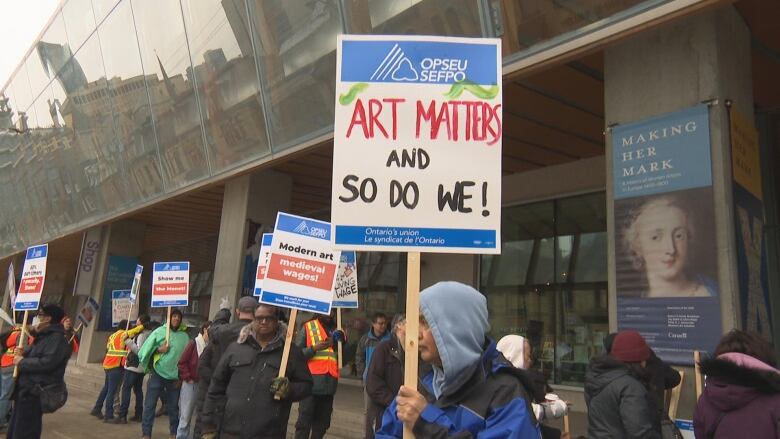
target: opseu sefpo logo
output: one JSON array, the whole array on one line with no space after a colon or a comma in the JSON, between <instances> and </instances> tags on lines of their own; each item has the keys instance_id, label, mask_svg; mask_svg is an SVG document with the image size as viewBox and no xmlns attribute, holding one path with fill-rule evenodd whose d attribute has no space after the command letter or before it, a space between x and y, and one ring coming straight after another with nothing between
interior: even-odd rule
<instances>
[{"instance_id":1,"label":"opseu sefpo logo","mask_svg":"<svg viewBox=\"0 0 780 439\"><path fill-rule=\"evenodd\" d=\"M467 77L468 59L452 58L424 57L415 64L396 43L387 54L370 77L371 81L389 81L427 82L434 83L443 82L447 83L464 81Z\"/></svg>"}]
</instances>

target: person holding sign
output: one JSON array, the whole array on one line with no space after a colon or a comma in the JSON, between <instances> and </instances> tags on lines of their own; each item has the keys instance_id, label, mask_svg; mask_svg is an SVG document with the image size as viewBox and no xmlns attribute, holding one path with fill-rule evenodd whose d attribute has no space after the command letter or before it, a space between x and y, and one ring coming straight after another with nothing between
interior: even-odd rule
<instances>
[{"instance_id":1,"label":"person holding sign","mask_svg":"<svg viewBox=\"0 0 780 439\"><path fill-rule=\"evenodd\" d=\"M390 333L387 329L388 322L387 317L384 313L378 312L373 315L372 324L368 332L362 337L358 343L355 359L358 374L361 378L364 388L365 437L369 439L373 438L374 426L376 419L382 413L371 409L373 408L367 392L367 375L371 362L373 354L377 346L382 342L390 339Z\"/></svg>"},{"instance_id":2,"label":"person holding sign","mask_svg":"<svg viewBox=\"0 0 780 439\"><path fill-rule=\"evenodd\" d=\"M109 336L106 346L107 351L103 361L103 367L105 374L105 381L102 389L90 414L107 423L117 423L118 418L114 419L114 397L123 379L125 362L128 353L126 345L126 339L134 337L144 329L144 325L139 325L127 331L128 321L123 319L119 324L118 330ZM101 412L101 408L105 402L105 416Z\"/></svg>"},{"instance_id":3,"label":"person holding sign","mask_svg":"<svg viewBox=\"0 0 780 439\"><path fill-rule=\"evenodd\" d=\"M149 376L145 398L142 419L142 433L144 439L150 439L152 432L155 415L156 404L161 394L165 395L163 399L166 403L169 419L169 432L172 437L177 433L179 418L179 410L178 406L180 387L178 367L178 363L189 341L189 337L186 331L186 326L182 322L182 312L178 309L172 309L170 315L170 321L152 332L142 346L138 354L140 364L145 365Z\"/></svg>"},{"instance_id":4,"label":"person holding sign","mask_svg":"<svg viewBox=\"0 0 780 439\"><path fill-rule=\"evenodd\" d=\"M403 426L411 427L417 438L450 437L540 438L540 432L533 422L520 383L510 371L511 365L496 349L496 343L486 335L489 330L486 297L470 286L456 282L440 282L420 292L420 311L419 348L423 361L432 364L433 372L423 377L420 391L401 385L398 395L385 412L381 428L374 435L379 439L403 437Z\"/></svg>"},{"instance_id":5,"label":"person holding sign","mask_svg":"<svg viewBox=\"0 0 780 439\"><path fill-rule=\"evenodd\" d=\"M220 439L259 438L285 438L292 402L301 400L311 394L312 378L301 349L295 345L291 345L285 377L278 377L283 355L287 326L278 321L279 311L277 307L261 303L255 310L253 322L241 329L237 341L228 347L214 372L202 413L203 439L215 439L218 424L217 413L221 400L227 399L220 423Z\"/></svg>"},{"instance_id":6,"label":"person holding sign","mask_svg":"<svg viewBox=\"0 0 780 439\"><path fill-rule=\"evenodd\" d=\"M299 415L296 425L295 439L322 439L330 426L334 398L338 385L339 373L337 355L334 349L335 342L346 341L344 332L336 328L334 307L330 314L322 314L304 323L296 344L302 347L303 356L307 359L308 368L313 378L312 396L301 401L299 408Z\"/></svg>"},{"instance_id":7,"label":"person holding sign","mask_svg":"<svg viewBox=\"0 0 780 439\"><path fill-rule=\"evenodd\" d=\"M10 407L10 400L14 390L15 381L13 376L14 366L14 354L16 347L20 345L20 340L22 337L22 325L18 324L9 331L0 334L0 341L5 350L0 360L0 372L2 389L0 392L0 430L7 430L7 418ZM25 345L32 345L34 339L30 337L25 341Z\"/></svg>"},{"instance_id":8,"label":"person holding sign","mask_svg":"<svg viewBox=\"0 0 780 439\"><path fill-rule=\"evenodd\" d=\"M23 352L20 348L16 349L13 362L19 370L14 397L14 408L7 439L32 439L41 437L43 411L40 388L51 389L56 386L60 397L66 397L64 386L64 373L71 355L71 348L64 336L64 330L61 321L65 315L64 310L57 305L49 304L42 307L38 314L37 336L34 344Z\"/></svg>"}]
</instances>

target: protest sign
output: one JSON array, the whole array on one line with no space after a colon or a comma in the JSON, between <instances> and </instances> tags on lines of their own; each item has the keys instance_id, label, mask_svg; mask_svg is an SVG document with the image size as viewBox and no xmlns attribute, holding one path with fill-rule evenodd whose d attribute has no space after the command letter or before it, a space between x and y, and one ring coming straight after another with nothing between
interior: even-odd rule
<instances>
[{"instance_id":1,"label":"protest sign","mask_svg":"<svg viewBox=\"0 0 780 439\"><path fill-rule=\"evenodd\" d=\"M381 251L417 251L492 254L500 253L502 108L500 39L488 39L406 36L340 35L338 39L332 198L333 241L337 249Z\"/></svg>"},{"instance_id":2,"label":"protest sign","mask_svg":"<svg viewBox=\"0 0 780 439\"><path fill-rule=\"evenodd\" d=\"M334 290L333 306L339 308L358 308L358 282L356 262L356 253L353 251L342 251L337 275Z\"/></svg>"},{"instance_id":3,"label":"protest sign","mask_svg":"<svg viewBox=\"0 0 780 439\"><path fill-rule=\"evenodd\" d=\"M332 248L330 240L331 227L329 223L279 212L277 216L276 225L273 235L269 260L260 298L260 302L300 310L325 314L330 312L333 296L333 290L340 253Z\"/></svg>"},{"instance_id":4,"label":"protest sign","mask_svg":"<svg viewBox=\"0 0 780 439\"><path fill-rule=\"evenodd\" d=\"M141 278L143 270L143 265L137 265L132 284L130 292L129 299L131 304L135 304L137 301L138 293L140 286Z\"/></svg>"},{"instance_id":5,"label":"protest sign","mask_svg":"<svg viewBox=\"0 0 780 439\"><path fill-rule=\"evenodd\" d=\"M270 233L263 233L261 240L261 246L259 252L254 291L253 295L257 297L261 296L263 283L267 269L273 235Z\"/></svg>"},{"instance_id":6,"label":"protest sign","mask_svg":"<svg viewBox=\"0 0 780 439\"><path fill-rule=\"evenodd\" d=\"M77 318L82 326L88 327L94 318L97 313L99 309L99 305L97 301L93 298L89 297L84 305L79 312Z\"/></svg>"},{"instance_id":7,"label":"protest sign","mask_svg":"<svg viewBox=\"0 0 780 439\"><path fill-rule=\"evenodd\" d=\"M48 249L48 244L28 248L27 250L20 283L19 288L14 306L14 311L26 311L38 309L44 285L45 280Z\"/></svg>"},{"instance_id":8,"label":"protest sign","mask_svg":"<svg viewBox=\"0 0 780 439\"><path fill-rule=\"evenodd\" d=\"M152 289L151 307L188 306L189 279L189 262L155 262L153 266Z\"/></svg>"},{"instance_id":9,"label":"protest sign","mask_svg":"<svg viewBox=\"0 0 780 439\"><path fill-rule=\"evenodd\" d=\"M129 321L137 319L138 315L138 307L133 307L130 298L131 294L131 290L114 290L112 293L112 327L117 327L121 321L121 320L126 319Z\"/></svg>"}]
</instances>

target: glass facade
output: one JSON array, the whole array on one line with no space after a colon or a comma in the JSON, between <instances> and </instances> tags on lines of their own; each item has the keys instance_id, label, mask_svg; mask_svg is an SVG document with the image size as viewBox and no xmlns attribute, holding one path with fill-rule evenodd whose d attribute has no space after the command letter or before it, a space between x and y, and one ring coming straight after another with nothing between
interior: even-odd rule
<instances>
[{"instance_id":1,"label":"glass facade","mask_svg":"<svg viewBox=\"0 0 780 439\"><path fill-rule=\"evenodd\" d=\"M480 290L487 295L492 334L497 339L508 334L519 334L528 338L533 347L535 364L552 383L582 385L588 359L602 351L603 339L608 332L606 202L605 193L592 194L505 208L502 213L502 254L498 256L482 256L481 261Z\"/></svg>"},{"instance_id":2,"label":"glass facade","mask_svg":"<svg viewBox=\"0 0 780 439\"><path fill-rule=\"evenodd\" d=\"M0 94L0 198L5 202L0 217L0 258L17 252L34 243L43 242L84 228L197 182L216 178L232 168L271 157L275 153L332 131L335 73L335 37L341 33L431 34L461 36L502 36L507 61L662 3L658 0L591 1L571 3L530 0L66 0Z\"/></svg>"}]
</instances>

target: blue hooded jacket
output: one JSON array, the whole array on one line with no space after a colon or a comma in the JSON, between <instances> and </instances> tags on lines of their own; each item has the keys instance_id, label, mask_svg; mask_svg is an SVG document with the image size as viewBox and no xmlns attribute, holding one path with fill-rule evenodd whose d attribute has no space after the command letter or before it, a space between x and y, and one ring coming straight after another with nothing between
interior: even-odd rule
<instances>
[{"instance_id":1,"label":"blue hooded jacket","mask_svg":"<svg viewBox=\"0 0 780 439\"><path fill-rule=\"evenodd\" d=\"M456 282L441 282L424 290L420 296L420 310L432 332L442 363L442 368L434 366L433 371L424 378L420 392L427 396L428 404L413 428L415 435L422 438L466 438L537 439L541 436L527 408L520 382L509 372L511 365L496 349L496 343L485 335L489 330L488 315L485 297L472 287ZM403 425L396 415L395 400L385 412L380 430L374 435L378 439L403 437Z\"/></svg>"}]
</instances>

